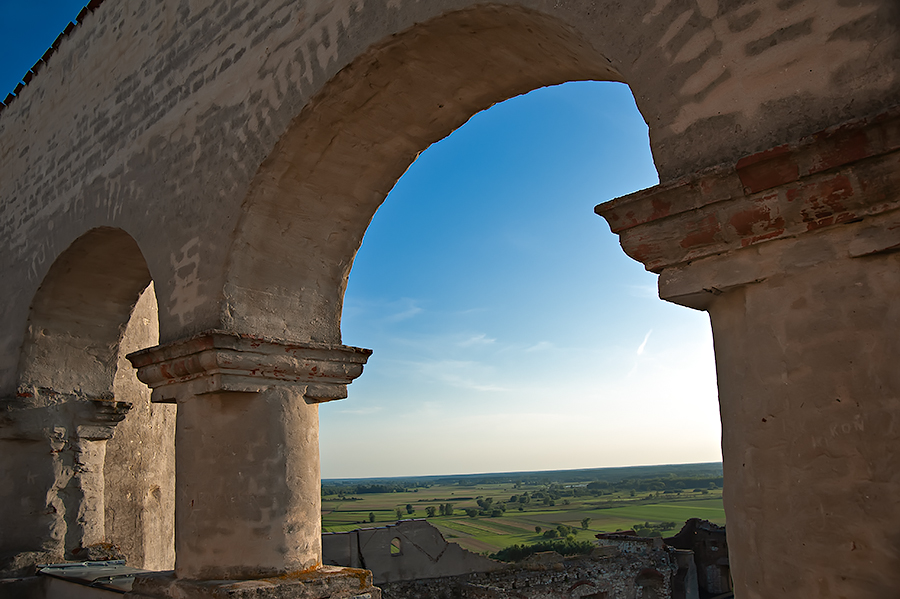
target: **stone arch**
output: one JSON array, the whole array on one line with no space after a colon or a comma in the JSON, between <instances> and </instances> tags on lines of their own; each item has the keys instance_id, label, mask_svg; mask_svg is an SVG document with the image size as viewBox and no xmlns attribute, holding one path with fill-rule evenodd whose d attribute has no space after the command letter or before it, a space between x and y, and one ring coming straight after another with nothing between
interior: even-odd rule
<instances>
[{"instance_id":1,"label":"stone arch","mask_svg":"<svg viewBox=\"0 0 900 599\"><path fill-rule=\"evenodd\" d=\"M149 405L149 390L138 382L130 366L123 368L125 352L158 342L158 312L151 277L140 247L126 231L111 227L97 227L76 238L53 262L32 301L19 363L17 396L6 412L13 425L5 431L3 442L16 444L21 451L18 462L7 465L13 482L9 491L23 497L22 532L42 560L19 556L19 562L120 557L118 545L128 546L125 556L135 565L147 565L141 530L129 522L143 519L144 501L119 479L145 479L150 469L158 471L143 483L165 490L172 486L174 409ZM120 433L110 444L115 429L130 414L127 433ZM142 450L157 460L151 469L141 459ZM168 537L172 537L172 517L155 514L157 520L169 523ZM165 565L165 557L151 556L149 565ZM21 548L27 544L10 539L12 546ZM161 541L146 540L164 546L166 534ZM108 446L114 458L106 460Z\"/></svg>"},{"instance_id":2,"label":"stone arch","mask_svg":"<svg viewBox=\"0 0 900 599\"><path fill-rule=\"evenodd\" d=\"M32 302L19 366L18 387L20 393L43 388L59 393L94 399L111 400L117 365L118 347L132 311L139 297L151 282L151 276L140 249L132 237L120 229L109 227L99 227L89 231L75 240L56 260L50 268Z\"/></svg>"},{"instance_id":3,"label":"stone arch","mask_svg":"<svg viewBox=\"0 0 900 599\"><path fill-rule=\"evenodd\" d=\"M545 14L520 8L489 6L455 12L419 25L370 49L332 79L296 118L257 172L245 201L236 241L230 251L230 262L224 294L230 308L227 329L264 331L270 336L304 341L339 342L342 300L353 259L372 216L400 176L422 150L451 133L474 114L504 100L544 86L575 80L623 81L607 60L571 27Z\"/></svg>"}]
</instances>

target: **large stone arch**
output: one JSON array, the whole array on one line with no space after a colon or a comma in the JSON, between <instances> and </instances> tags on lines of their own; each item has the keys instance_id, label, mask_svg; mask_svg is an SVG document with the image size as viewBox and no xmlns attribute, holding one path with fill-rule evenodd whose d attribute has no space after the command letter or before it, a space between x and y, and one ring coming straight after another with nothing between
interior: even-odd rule
<instances>
[{"instance_id":1,"label":"large stone arch","mask_svg":"<svg viewBox=\"0 0 900 599\"><path fill-rule=\"evenodd\" d=\"M274 337L339 343L341 304L353 259L374 212L419 152L450 133L476 113L508 98L548 85L585 79L621 81L621 77L580 34L559 20L542 13L515 7L487 6L460 11L423 23L370 49L335 76L299 114L260 167L251 184L231 252L225 292L235 330L266 330Z\"/></svg>"},{"instance_id":2,"label":"large stone arch","mask_svg":"<svg viewBox=\"0 0 900 599\"><path fill-rule=\"evenodd\" d=\"M546 3L452 3L445 7L429 6L385 14L365 3L349 16L347 29L360 22L385 28L382 37L366 31L361 37L370 41L341 70L327 80L276 133L278 137L249 182L228 258L222 290L221 327L231 330L254 330L273 337L338 342L341 298L354 253L376 208L418 153L490 105L542 86L587 79L629 83L650 130L655 163L664 183L816 131L830 124L886 107L881 91L893 85L881 66L862 58L876 52L891 56L889 23L898 19L887 6L874 3L855 7L760 0L719 6L718 2L683 3L663 2L646 11L621 6L597 8L580 3L551 7Z\"/></svg>"}]
</instances>

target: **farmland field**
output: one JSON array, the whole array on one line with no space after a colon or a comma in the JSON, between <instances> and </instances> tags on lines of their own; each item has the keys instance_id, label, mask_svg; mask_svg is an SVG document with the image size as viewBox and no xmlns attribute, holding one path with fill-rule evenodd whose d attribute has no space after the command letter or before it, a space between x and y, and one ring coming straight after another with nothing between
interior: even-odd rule
<instances>
[{"instance_id":1,"label":"farmland field","mask_svg":"<svg viewBox=\"0 0 900 599\"><path fill-rule=\"evenodd\" d=\"M391 525L399 519L424 518L439 529L446 539L472 551L492 553L510 545L542 542L560 525L568 526L577 540L592 540L597 533L631 529L640 526L663 536L675 534L688 518L698 517L724 526L725 519L720 486L699 476L690 479L679 488L659 489L678 479L655 477L650 485L640 478L618 482L589 484L583 480L565 481L565 476L558 472L557 480L514 480L516 476L508 475L508 482L478 482L468 479L418 481L408 478L381 493L379 487L340 485L323 482L322 521L323 532L340 532L362 527ZM708 475L711 481L721 481L721 475ZM452 506L452 514L446 515L444 506ZM653 488L657 490L636 491L635 487ZM428 508L433 508L434 516L429 515Z\"/></svg>"}]
</instances>

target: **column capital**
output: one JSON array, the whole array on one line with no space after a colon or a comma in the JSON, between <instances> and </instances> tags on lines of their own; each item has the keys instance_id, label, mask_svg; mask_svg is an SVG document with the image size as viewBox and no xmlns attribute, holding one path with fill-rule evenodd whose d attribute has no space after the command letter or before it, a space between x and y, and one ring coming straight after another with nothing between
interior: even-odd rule
<instances>
[{"instance_id":1,"label":"column capital","mask_svg":"<svg viewBox=\"0 0 900 599\"><path fill-rule=\"evenodd\" d=\"M91 399L77 403L77 410L75 420L75 433L78 438L89 440L109 440L113 435L116 425L124 419L133 406L130 402L100 399Z\"/></svg>"},{"instance_id":2,"label":"column capital","mask_svg":"<svg viewBox=\"0 0 900 599\"><path fill-rule=\"evenodd\" d=\"M900 229L895 228L895 212L900 206L896 190L900 185L900 105L873 117L856 120L744 158L733 164L724 164L598 205L594 211L607 220L613 233L618 234L624 251L654 273L671 272L741 254L756 252L775 241L805 239L807 233L838 230L843 226L857 224L866 231L851 246L832 247L835 256L853 257L892 249L900 244ZM745 269L746 274L728 274L735 284L745 284L767 274L756 269ZM662 288L668 277L661 277L661 295L665 297ZM722 273L730 269L717 267Z\"/></svg>"},{"instance_id":3,"label":"column capital","mask_svg":"<svg viewBox=\"0 0 900 599\"><path fill-rule=\"evenodd\" d=\"M106 440L112 437L116 425L124 419L133 406L130 402L115 400L112 396L97 397L76 393L61 393L48 388L21 386L15 398L0 399L0 439L21 439L35 440L50 439L58 442L68 439Z\"/></svg>"},{"instance_id":4,"label":"column capital","mask_svg":"<svg viewBox=\"0 0 900 599\"><path fill-rule=\"evenodd\" d=\"M152 389L152 402L173 403L180 399L216 392L259 392L274 386L292 386L300 389L308 403L318 403L345 398L347 394L346 386L361 374L372 350L335 344L274 340L212 329L189 338L131 353L127 357L136 369L138 378Z\"/></svg>"}]
</instances>

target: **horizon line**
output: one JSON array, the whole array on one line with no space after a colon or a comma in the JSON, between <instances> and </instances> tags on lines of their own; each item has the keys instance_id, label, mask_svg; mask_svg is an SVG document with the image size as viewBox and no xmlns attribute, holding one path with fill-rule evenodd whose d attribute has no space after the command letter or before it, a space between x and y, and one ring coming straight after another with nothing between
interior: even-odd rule
<instances>
[{"instance_id":1,"label":"horizon line","mask_svg":"<svg viewBox=\"0 0 900 599\"><path fill-rule=\"evenodd\" d=\"M374 476L350 477L321 477L320 481L339 481L405 479L428 478L444 478L513 475L531 475L544 473L567 472L580 472L598 470L611 470L631 468L642 468L676 466L686 466L723 465L723 461L714 461L712 462L694 462L655 464L639 464L616 466L607 466L580 468L569 468L538 470L507 471L501 472L485 472L442 474L412 475Z\"/></svg>"}]
</instances>

